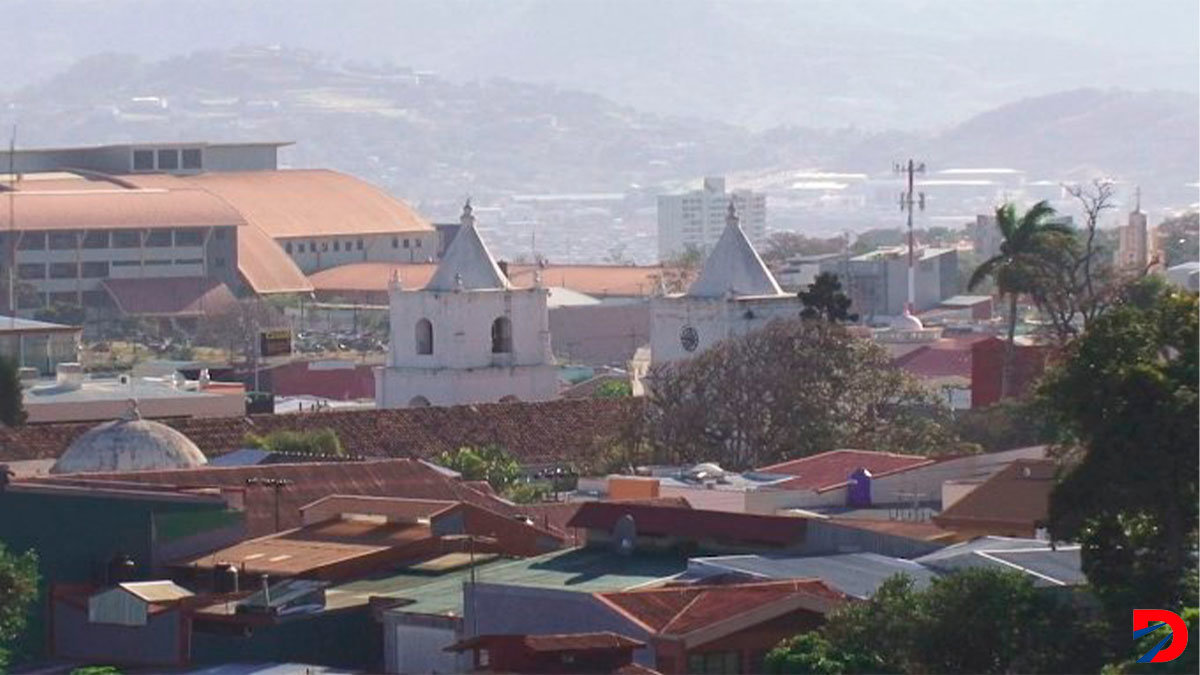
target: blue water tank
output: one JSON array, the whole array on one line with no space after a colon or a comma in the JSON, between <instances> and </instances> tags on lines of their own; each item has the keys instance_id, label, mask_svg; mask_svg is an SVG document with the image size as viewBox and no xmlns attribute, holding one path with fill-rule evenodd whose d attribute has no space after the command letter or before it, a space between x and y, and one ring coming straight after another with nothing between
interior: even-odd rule
<instances>
[{"instance_id":1,"label":"blue water tank","mask_svg":"<svg viewBox=\"0 0 1200 675\"><path fill-rule=\"evenodd\" d=\"M866 468L859 468L850 474L848 481L847 496L847 506L854 507L869 507L872 505L871 494L871 485L872 475Z\"/></svg>"}]
</instances>

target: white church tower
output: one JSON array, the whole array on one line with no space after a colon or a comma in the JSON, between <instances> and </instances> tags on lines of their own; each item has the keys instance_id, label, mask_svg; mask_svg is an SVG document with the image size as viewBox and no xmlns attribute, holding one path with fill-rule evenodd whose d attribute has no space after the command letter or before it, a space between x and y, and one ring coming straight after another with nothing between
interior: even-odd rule
<instances>
[{"instance_id":1,"label":"white church tower","mask_svg":"<svg viewBox=\"0 0 1200 675\"><path fill-rule=\"evenodd\" d=\"M802 307L797 295L783 291L742 230L732 200L728 207L725 228L704 264L699 276L686 293L663 296L654 300L651 309L651 365L689 357L705 350L721 340L758 329L775 317L797 317Z\"/></svg>"},{"instance_id":2,"label":"white church tower","mask_svg":"<svg viewBox=\"0 0 1200 675\"><path fill-rule=\"evenodd\" d=\"M460 228L428 284L422 289L405 290L400 279L394 276L389 287L390 321L390 350L387 366L376 369L376 407L391 408L520 400L529 401L555 399L558 390L557 375L551 350L547 305L548 291L538 282L531 288L514 288L488 251L476 229L469 199L463 209Z\"/></svg>"}]
</instances>

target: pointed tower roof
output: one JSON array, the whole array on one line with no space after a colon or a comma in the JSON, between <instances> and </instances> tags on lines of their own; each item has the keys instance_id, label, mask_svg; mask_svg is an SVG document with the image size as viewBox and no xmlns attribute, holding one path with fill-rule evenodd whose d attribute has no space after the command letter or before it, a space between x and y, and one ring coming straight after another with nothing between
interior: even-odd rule
<instances>
[{"instance_id":1,"label":"pointed tower roof","mask_svg":"<svg viewBox=\"0 0 1200 675\"><path fill-rule=\"evenodd\" d=\"M464 205L460 219L461 227L451 243L425 289L439 291L490 289L503 289L510 288L510 282L500 269L476 230L472 207L469 198Z\"/></svg>"},{"instance_id":2,"label":"pointed tower roof","mask_svg":"<svg viewBox=\"0 0 1200 675\"><path fill-rule=\"evenodd\" d=\"M731 199L728 209L725 229L704 264L699 276L689 289L687 295L695 297L719 298L731 293L735 296L754 296L783 295L781 288L749 241L741 228L734 204Z\"/></svg>"}]
</instances>

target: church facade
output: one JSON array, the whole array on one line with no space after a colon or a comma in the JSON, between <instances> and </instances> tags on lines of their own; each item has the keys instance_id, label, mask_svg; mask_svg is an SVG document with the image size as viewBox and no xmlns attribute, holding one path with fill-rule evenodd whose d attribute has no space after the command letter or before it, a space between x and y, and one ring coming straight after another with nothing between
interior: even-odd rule
<instances>
[{"instance_id":1,"label":"church facade","mask_svg":"<svg viewBox=\"0 0 1200 675\"><path fill-rule=\"evenodd\" d=\"M702 352L722 340L759 329L776 317L798 317L802 306L797 296L783 291L742 230L732 201L727 212L725 229L702 267L701 273L686 293L662 296L654 300L651 309L651 366L688 358Z\"/></svg>"},{"instance_id":2,"label":"church facade","mask_svg":"<svg viewBox=\"0 0 1200 675\"><path fill-rule=\"evenodd\" d=\"M376 369L376 407L391 408L488 402L552 400L558 393L557 371L551 349L547 303L548 291L538 283L528 288L514 288L487 249L474 226L474 219L469 202L464 207L461 227L427 286L419 289L404 289L402 279L394 278L389 286L390 324L390 350L386 366Z\"/></svg>"}]
</instances>

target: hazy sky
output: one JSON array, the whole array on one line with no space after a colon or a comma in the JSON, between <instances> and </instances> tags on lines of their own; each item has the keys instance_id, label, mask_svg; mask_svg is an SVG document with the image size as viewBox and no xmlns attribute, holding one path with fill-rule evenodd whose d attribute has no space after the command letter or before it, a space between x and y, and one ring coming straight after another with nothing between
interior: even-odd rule
<instances>
[{"instance_id":1,"label":"hazy sky","mask_svg":"<svg viewBox=\"0 0 1200 675\"><path fill-rule=\"evenodd\" d=\"M394 62L460 79L499 77L548 82L598 93L651 112L714 118L749 126L854 124L869 127L934 127L1018 98L1085 86L1196 91L1200 77L1197 0L794 0L774 2L611 0L404 1L400 0L4 0L0 36L0 91L37 82L90 54L113 51L137 54L146 59L245 44L276 44L317 50L340 58Z\"/></svg>"}]
</instances>

